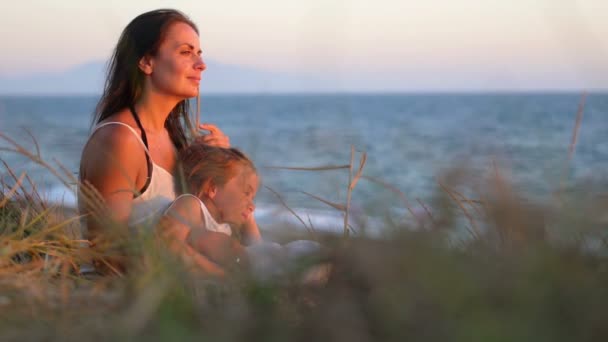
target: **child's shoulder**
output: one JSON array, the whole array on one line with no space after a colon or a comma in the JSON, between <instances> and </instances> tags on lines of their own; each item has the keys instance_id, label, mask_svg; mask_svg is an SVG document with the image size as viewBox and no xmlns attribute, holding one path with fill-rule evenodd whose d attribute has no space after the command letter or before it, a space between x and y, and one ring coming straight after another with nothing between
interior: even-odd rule
<instances>
[{"instance_id":1,"label":"child's shoulder","mask_svg":"<svg viewBox=\"0 0 608 342\"><path fill-rule=\"evenodd\" d=\"M178 211L176 212L193 212L201 210L201 203L200 199L195 196L191 194L184 194L177 197L167 209L166 213Z\"/></svg>"}]
</instances>

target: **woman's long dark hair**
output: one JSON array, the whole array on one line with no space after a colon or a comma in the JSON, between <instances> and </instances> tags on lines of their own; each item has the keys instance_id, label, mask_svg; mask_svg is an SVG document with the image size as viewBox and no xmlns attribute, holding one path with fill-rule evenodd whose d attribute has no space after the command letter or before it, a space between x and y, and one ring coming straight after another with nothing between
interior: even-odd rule
<instances>
[{"instance_id":1,"label":"woman's long dark hair","mask_svg":"<svg viewBox=\"0 0 608 342\"><path fill-rule=\"evenodd\" d=\"M181 22L189 25L198 33L198 28L187 16L177 10L169 9L160 9L141 14L132 20L123 31L112 56L108 64L106 80L103 93L97 105L93 120L93 126L99 123L111 115L123 109L134 105L141 95L144 82L144 74L139 68L139 62L145 55L154 56L157 52L170 26L175 23ZM165 122L165 127L178 151L184 148L188 141L188 130L184 126L191 127L189 116L189 105L188 100L183 100L175 106Z\"/></svg>"}]
</instances>

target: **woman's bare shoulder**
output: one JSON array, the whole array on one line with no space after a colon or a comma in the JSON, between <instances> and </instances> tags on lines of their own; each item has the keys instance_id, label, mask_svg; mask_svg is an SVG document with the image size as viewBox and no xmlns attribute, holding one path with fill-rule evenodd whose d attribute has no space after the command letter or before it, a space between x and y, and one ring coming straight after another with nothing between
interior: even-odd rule
<instances>
[{"instance_id":1,"label":"woman's bare shoulder","mask_svg":"<svg viewBox=\"0 0 608 342\"><path fill-rule=\"evenodd\" d=\"M94 141L101 141L110 142L116 139L129 139L134 138L135 141L138 141L141 134L140 130L129 113L123 110L98 123L96 126L97 127L89 138L89 142Z\"/></svg>"},{"instance_id":2,"label":"woman's bare shoulder","mask_svg":"<svg viewBox=\"0 0 608 342\"><path fill-rule=\"evenodd\" d=\"M127 116L128 112L122 111L113 115L99 123L86 144L85 151L105 151L117 149L129 152L131 147L137 147L142 145L140 136L141 132L130 117Z\"/></svg>"},{"instance_id":3,"label":"woman's bare shoulder","mask_svg":"<svg viewBox=\"0 0 608 342\"><path fill-rule=\"evenodd\" d=\"M112 122L117 122L121 124L104 125L95 130L82 150L81 163L81 174L94 175L96 171L107 173L107 168L117 163L130 170L129 164L134 167L138 165L145 165L145 152L143 144L139 136L138 131L134 132L128 122L125 122L118 117L113 116L100 124Z\"/></svg>"}]
</instances>

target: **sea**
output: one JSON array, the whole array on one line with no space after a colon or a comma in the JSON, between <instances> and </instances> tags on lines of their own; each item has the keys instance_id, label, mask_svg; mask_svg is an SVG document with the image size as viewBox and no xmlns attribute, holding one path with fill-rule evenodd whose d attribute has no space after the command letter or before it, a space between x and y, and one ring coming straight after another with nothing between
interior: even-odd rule
<instances>
[{"instance_id":1,"label":"sea","mask_svg":"<svg viewBox=\"0 0 608 342\"><path fill-rule=\"evenodd\" d=\"M351 211L378 218L394 215L408 217L403 200L407 200L415 211L432 210L433 200L454 172L461 169L475 181L499 171L515 189L540 199L551 195L560 185L604 179L608 169L608 93L572 93L522 93L354 94L217 94L201 96L200 121L216 124L229 136L232 145L238 147L251 157L259 170L262 182L256 201L258 222L269 222L279 217L296 222L292 210L310 224L341 227L341 213L326 202L345 205L348 195L349 169L330 167L352 165L354 174L362 164L362 174L351 193ZM66 173L77 177L80 155L91 128L92 115L99 96L0 96L0 158L6 165L0 165L0 176L5 185L13 182L12 172L18 177L25 171L47 201L67 206L75 206L74 185L64 183ZM63 176L59 177L36 161L7 150L15 147L14 142L37 156Z\"/></svg>"}]
</instances>

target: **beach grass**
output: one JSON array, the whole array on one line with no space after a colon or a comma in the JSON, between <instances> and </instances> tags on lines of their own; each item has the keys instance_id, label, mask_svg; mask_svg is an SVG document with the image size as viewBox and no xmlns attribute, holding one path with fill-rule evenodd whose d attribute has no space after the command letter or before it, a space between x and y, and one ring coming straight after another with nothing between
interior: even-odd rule
<instances>
[{"instance_id":1,"label":"beach grass","mask_svg":"<svg viewBox=\"0 0 608 342\"><path fill-rule=\"evenodd\" d=\"M327 249L321 264L330 266L327 279L319 283L302 282L306 266L284 277L262 281L253 278L242 270L233 270L226 279L218 279L196 271L167 251L152 229L138 236L113 235L92 249L80 234L80 219L74 211L45 203L25 175L15 173L6 163L0 198L0 340L206 340L217 341L240 340L283 341L287 340L378 341L598 341L608 340L608 326L603 322L608 301L608 245L607 226L608 186L600 182L575 183L559 182L551 195L540 199L510 185L507 171L496 166L483 176L461 167L437 173L436 194L428 201L415 200L423 210L413 210L414 201L397 188L364 174L365 156L351 152L347 167L350 192L359 181L373 181L397 198L379 206L402 204L407 217L387 217L373 229L384 234L372 237L350 228L347 214L340 234L327 234L315 229L306 218L298 218L307 231L284 227L283 233L269 238L283 241L312 236ZM128 255L128 272L117 271L102 275L81 275L78 267L94 259L112 259L119 253ZM344 203L325 203L348 214L350 194ZM48 172L64 178L60 167ZM34 151L27 156L44 163ZM310 193L312 201L321 199ZM22 150L9 144L19 154Z\"/></svg>"}]
</instances>

